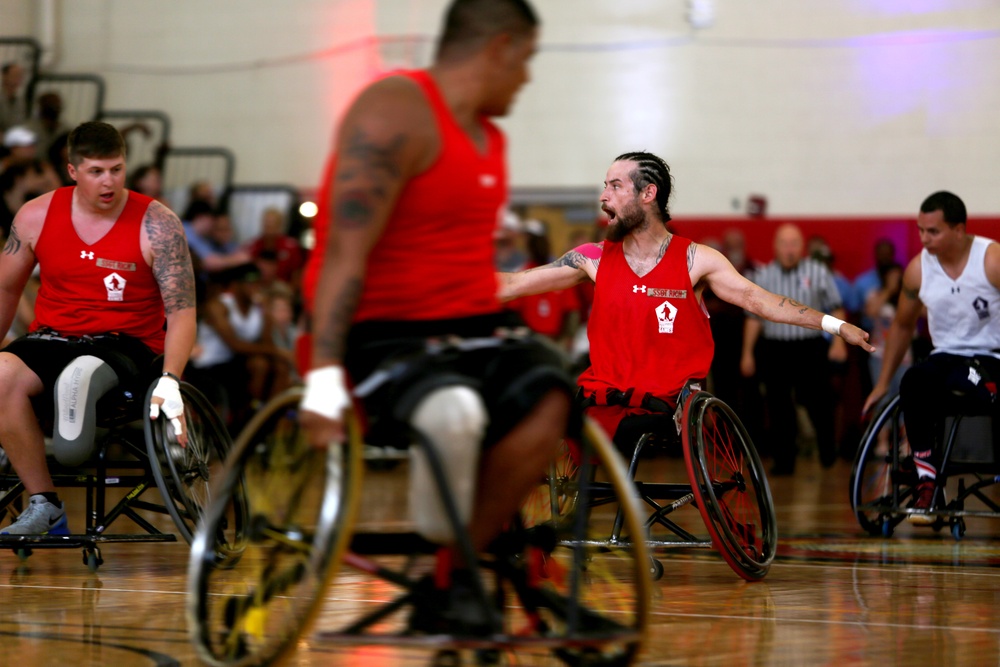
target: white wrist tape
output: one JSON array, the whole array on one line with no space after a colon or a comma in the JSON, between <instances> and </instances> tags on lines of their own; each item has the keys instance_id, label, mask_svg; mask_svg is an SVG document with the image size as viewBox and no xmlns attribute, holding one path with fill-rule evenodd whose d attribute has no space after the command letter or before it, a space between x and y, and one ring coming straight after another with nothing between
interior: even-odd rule
<instances>
[{"instance_id":1,"label":"white wrist tape","mask_svg":"<svg viewBox=\"0 0 1000 667\"><path fill-rule=\"evenodd\" d=\"M150 419L157 419L162 408L163 415L171 422L177 434L181 433L181 423L180 419L183 414L183 403L178 381L173 378L164 376L159 379L151 397L164 399L162 405L150 403Z\"/></svg>"},{"instance_id":2,"label":"white wrist tape","mask_svg":"<svg viewBox=\"0 0 1000 667\"><path fill-rule=\"evenodd\" d=\"M328 366L307 372L305 379L305 391L301 404L301 408L321 415L331 420L341 420L343 416L343 411L352 404L346 386L343 367L338 366Z\"/></svg>"},{"instance_id":3,"label":"white wrist tape","mask_svg":"<svg viewBox=\"0 0 1000 667\"><path fill-rule=\"evenodd\" d=\"M840 335L840 327L845 323L844 321L829 315L824 315L821 322L821 328L826 332L832 335Z\"/></svg>"}]
</instances>

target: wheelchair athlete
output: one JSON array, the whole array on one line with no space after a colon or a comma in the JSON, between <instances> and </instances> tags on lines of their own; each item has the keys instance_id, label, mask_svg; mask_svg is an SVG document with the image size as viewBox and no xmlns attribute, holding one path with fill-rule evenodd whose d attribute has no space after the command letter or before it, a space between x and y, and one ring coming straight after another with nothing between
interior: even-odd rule
<instances>
[{"instance_id":1,"label":"wheelchair athlete","mask_svg":"<svg viewBox=\"0 0 1000 667\"><path fill-rule=\"evenodd\" d=\"M126 149L122 137L111 124L87 121L69 134L69 174L77 183L31 200L18 211L0 261L0 330L7 330L13 320L19 296L37 263L41 279L31 331L0 352L0 443L30 497L29 505L13 524L0 530L0 534L68 534L65 509L56 492L47 466L43 430L39 420L52 412L53 394L60 401L58 387L62 377L63 405L71 405L83 390L90 396L83 406L96 401L99 392L131 373L119 360L122 355L141 373L158 354L164 354L163 374L154 390L149 416L156 419L161 411L172 423L181 445L186 443L182 420L183 406L178 381L192 348L196 329L193 269L179 218L158 202L125 189ZM73 405L73 420L61 419L55 435L56 453L70 463L80 463L89 452L88 431L95 417L86 410L81 421Z\"/></svg>"},{"instance_id":2,"label":"wheelchair athlete","mask_svg":"<svg viewBox=\"0 0 1000 667\"><path fill-rule=\"evenodd\" d=\"M609 168L600 202L609 219L606 242L580 246L547 265L521 272L499 274L500 297L504 300L571 287L587 279L595 282L595 297L588 325L591 365L578 379L588 415L597 421L613 437L625 416L671 411L682 406L678 396L689 380L707 377L715 348L701 296L708 287L720 298L765 319L826 331L871 353L867 333L850 324L763 289L744 278L720 252L672 234L667 228L672 180L668 165L660 158L647 152L621 154Z\"/></svg>"},{"instance_id":3,"label":"wheelchair athlete","mask_svg":"<svg viewBox=\"0 0 1000 667\"><path fill-rule=\"evenodd\" d=\"M316 225L317 246L302 282L313 316L313 370L307 376L301 418L313 444L320 447L343 435L343 411L349 404L344 369L362 387L379 363L427 348L427 338L487 338L509 324L496 297L493 234L508 197L505 138L490 118L507 114L520 87L528 80L528 65L537 45L538 18L525 0L454 0L449 6L433 63L428 69L393 73L369 85L352 103L338 129L336 153L330 161ZM394 414L376 393L365 399L365 408L374 423L408 418L438 446L477 450L484 440L479 464L460 477L471 481L474 496L467 526L473 549L483 550L511 519L555 458L568 422L570 385L563 379L543 382L520 395L517 383L537 365L553 366L526 342L523 350L466 351L459 356L456 382L428 388L408 414ZM463 614L445 601L444 621L460 621ZM455 583L461 583L463 562L455 548Z\"/></svg>"},{"instance_id":4,"label":"wheelchair athlete","mask_svg":"<svg viewBox=\"0 0 1000 667\"><path fill-rule=\"evenodd\" d=\"M1000 378L1000 326L995 318L1000 317L1000 244L987 238L966 233L966 208L960 197L942 190L927 197L921 204L916 223L924 249L911 260L905 271L896 315L887 335L884 360L878 380L863 405L866 413L886 395L891 381L909 347L923 306L926 306L933 351L927 359L914 365L904 374L900 384L901 406L918 479L912 511L906 520L919 525L932 525L935 484L940 460L945 416L956 409L995 413L996 380Z\"/></svg>"}]
</instances>

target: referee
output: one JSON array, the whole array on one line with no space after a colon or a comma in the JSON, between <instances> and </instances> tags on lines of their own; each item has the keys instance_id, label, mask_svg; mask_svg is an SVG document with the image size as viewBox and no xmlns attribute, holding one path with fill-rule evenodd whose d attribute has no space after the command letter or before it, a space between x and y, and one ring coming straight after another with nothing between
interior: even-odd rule
<instances>
[{"instance_id":1,"label":"referee","mask_svg":"<svg viewBox=\"0 0 1000 667\"><path fill-rule=\"evenodd\" d=\"M836 461L836 446L834 436L834 394L832 386L831 361L842 362L848 357L845 342L837 335L830 344L820 331L760 319L748 314L745 321L741 366L743 376L752 377L758 369L766 392L765 403L769 416L769 433L774 459L773 475L790 475L794 473L796 454L797 419L793 396L807 411L816 432L821 464L827 469ZM775 259L749 277L759 286L774 293L787 295L789 308L808 306L841 319L845 317L840 296L830 270L821 262L803 257L805 244L801 230L793 224L784 224L775 233Z\"/></svg>"}]
</instances>

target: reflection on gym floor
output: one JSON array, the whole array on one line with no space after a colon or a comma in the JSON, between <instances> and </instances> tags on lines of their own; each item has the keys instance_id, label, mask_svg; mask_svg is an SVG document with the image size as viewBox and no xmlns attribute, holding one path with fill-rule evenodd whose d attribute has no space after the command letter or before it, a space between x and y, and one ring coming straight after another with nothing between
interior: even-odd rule
<instances>
[{"instance_id":1,"label":"reflection on gym floor","mask_svg":"<svg viewBox=\"0 0 1000 667\"><path fill-rule=\"evenodd\" d=\"M859 527L846 499L850 464L840 461L829 472L803 461L796 477L771 479L779 526L779 556L764 581L750 584L738 578L717 553L707 550L659 552L666 574L653 587L652 617L647 644L638 665L898 664L979 665L1000 663L1000 623L995 612L1000 602L1000 544L994 520L970 519L965 537L957 543L950 534L900 524L892 538L868 537ZM93 575L75 550L37 550L24 562L8 551L0 555L0 597L0 665L74 664L79 667L114 665L198 665L198 659L187 635L184 607L188 546L169 544L111 544L104 549L105 564ZM338 616L351 616L391 594L385 585L346 568L324 597L322 613L312 633L302 640L290 664L305 667L316 665L371 665L379 667L427 664L434 652L425 649L327 645L319 635L335 626ZM387 471L369 472L365 482L377 483L382 493L366 492L362 502L362 520L368 527L400 528L406 464ZM682 459L658 459L644 462L646 476L664 475L684 479ZM505 656L506 664L553 664L552 657L527 654ZM172 530L168 520L160 519L162 530Z\"/></svg>"}]
</instances>

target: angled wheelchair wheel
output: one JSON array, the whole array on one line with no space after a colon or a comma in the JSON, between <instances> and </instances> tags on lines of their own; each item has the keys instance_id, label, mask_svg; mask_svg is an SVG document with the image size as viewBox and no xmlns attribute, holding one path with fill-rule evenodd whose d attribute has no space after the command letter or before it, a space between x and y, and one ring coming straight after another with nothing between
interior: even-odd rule
<instances>
[{"instance_id":1,"label":"angled wheelchair wheel","mask_svg":"<svg viewBox=\"0 0 1000 667\"><path fill-rule=\"evenodd\" d=\"M153 476L164 500L164 505L180 533L188 543L192 542L199 522L212 500L212 478L220 472L222 465L233 445L227 430L215 410L201 392L187 382L180 382L180 390L184 406L184 416L188 437L186 446L179 446L169 420L162 416L156 420L151 420L146 409L143 416L146 445ZM246 525L246 514L242 504L236 504L225 525L220 525L216 538L218 548L235 553L239 551L243 542ZM145 406L149 405L155 383L147 391ZM237 495L241 500L244 494L240 491Z\"/></svg>"},{"instance_id":2,"label":"angled wheelchair wheel","mask_svg":"<svg viewBox=\"0 0 1000 667\"><path fill-rule=\"evenodd\" d=\"M568 447L522 510L523 520L530 532L550 531L555 546L541 564L537 587L522 593L518 601L508 605L504 614L508 632L516 637L536 633L557 644L544 664L552 664L552 656L565 665L628 665L637 655L647 623L650 588L649 561L645 530L634 485L628 477L625 463L597 424L588 419L584 426L580 447ZM624 523L620 542L608 545L607 536L597 534L613 521L619 506L623 511ZM529 659L519 657L518 664L532 664Z\"/></svg>"},{"instance_id":3,"label":"angled wheelchair wheel","mask_svg":"<svg viewBox=\"0 0 1000 667\"><path fill-rule=\"evenodd\" d=\"M362 472L362 448L356 424L349 420L349 441L323 450L310 447L298 422L298 408L303 390L295 388L275 398L256 415L239 436L223 472L219 486L193 544L189 567L187 613L189 632L201 658L210 665L234 666L268 664L295 646L297 638L307 628L323 597L323 590L340 563L351 533ZM244 489L249 522L245 547L238 558L230 558L213 547L213 537L239 502L240 489Z\"/></svg>"},{"instance_id":4,"label":"angled wheelchair wheel","mask_svg":"<svg viewBox=\"0 0 1000 667\"><path fill-rule=\"evenodd\" d=\"M862 529L874 536L890 536L895 526L905 518L905 514L896 513L902 502L912 497L916 476L903 427L899 395L891 399L871 421L864 434L856 455L849 481L849 490L851 506ZM908 461L910 470L908 474L904 472Z\"/></svg>"},{"instance_id":5,"label":"angled wheelchair wheel","mask_svg":"<svg viewBox=\"0 0 1000 667\"><path fill-rule=\"evenodd\" d=\"M775 555L777 543L777 530L773 502L763 466L746 430L736 415L724 402L704 390L691 395L684 407L682 436L684 445L684 455L694 496L714 546L737 574L749 581L760 580L766 576Z\"/></svg>"}]
</instances>

